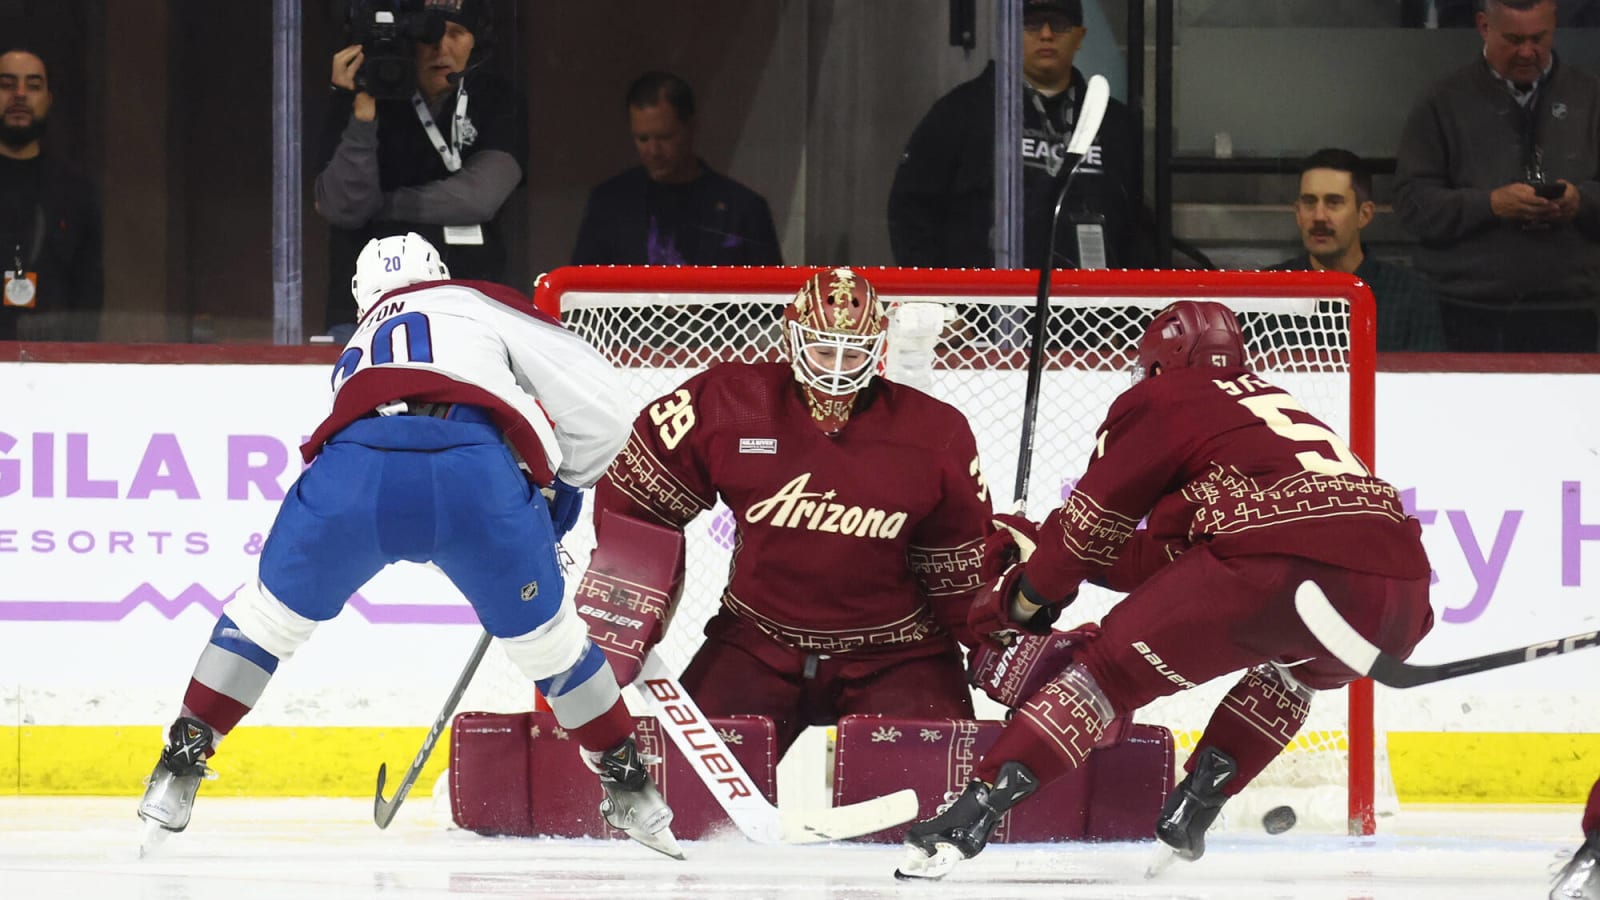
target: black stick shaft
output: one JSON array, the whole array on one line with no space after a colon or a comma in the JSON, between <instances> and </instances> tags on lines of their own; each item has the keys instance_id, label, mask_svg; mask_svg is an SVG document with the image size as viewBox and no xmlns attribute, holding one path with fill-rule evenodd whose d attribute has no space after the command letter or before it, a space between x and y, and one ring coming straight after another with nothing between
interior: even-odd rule
<instances>
[{"instance_id":1,"label":"black stick shaft","mask_svg":"<svg viewBox=\"0 0 1600 900\"><path fill-rule=\"evenodd\" d=\"M374 804L374 819L379 828L385 828L392 821L424 767L435 745L450 721L483 658L492 639L486 630L479 638L467 663L412 763L400 782L393 800L384 800L383 793L387 765L380 765Z\"/></svg>"}]
</instances>

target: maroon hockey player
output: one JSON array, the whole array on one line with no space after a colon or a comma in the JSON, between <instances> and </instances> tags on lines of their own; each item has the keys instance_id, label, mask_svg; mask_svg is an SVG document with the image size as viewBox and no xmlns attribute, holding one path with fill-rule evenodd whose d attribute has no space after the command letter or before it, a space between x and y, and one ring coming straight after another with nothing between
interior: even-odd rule
<instances>
[{"instance_id":1,"label":"maroon hockey player","mask_svg":"<svg viewBox=\"0 0 1600 900\"><path fill-rule=\"evenodd\" d=\"M1370 474L1339 436L1301 408L1292 396L1245 368L1242 336L1234 313L1218 302L1180 301L1159 312L1138 345L1139 380L1112 403L1084 475L1071 496L1036 531L1019 520L1018 558L974 606L971 627L992 640L1047 630L1087 580L1130 592L1076 648L1070 665L1030 686L1014 718L977 767L963 795L940 815L912 827L902 877L937 877L982 850L1002 813L1040 787L1082 763L1112 720L1167 695L1243 669L1245 674L1220 703L1156 825L1156 835L1184 859L1202 856L1205 832L1226 800L1261 772L1303 724L1314 691L1342 687L1357 676L1324 652L1297 616L1293 600L1297 585L1313 579L1354 626L1390 654L1404 658L1430 628L1429 569L1417 522L1405 514L1396 489Z\"/></svg>"},{"instance_id":2,"label":"maroon hockey player","mask_svg":"<svg viewBox=\"0 0 1600 900\"><path fill-rule=\"evenodd\" d=\"M1559 874L1549 895L1552 900L1600 900L1600 780L1596 780L1591 790L1581 821L1581 826L1585 840Z\"/></svg>"},{"instance_id":3,"label":"maroon hockey player","mask_svg":"<svg viewBox=\"0 0 1600 900\"><path fill-rule=\"evenodd\" d=\"M706 715L760 714L773 719L780 753L807 725L830 723L851 712L922 718L973 717L959 642L969 639L966 618L983 582L980 571L991 508L970 426L956 408L877 375L885 350L887 316L872 284L849 269L837 268L810 277L783 313L789 363L721 363L647 406L596 491L597 548L578 591L578 605L625 683L660 636L683 583L682 529L721 498L737 520L736 549L719 610L705 627L705 640L680 678Z\"/></svg>"}]
</instances>

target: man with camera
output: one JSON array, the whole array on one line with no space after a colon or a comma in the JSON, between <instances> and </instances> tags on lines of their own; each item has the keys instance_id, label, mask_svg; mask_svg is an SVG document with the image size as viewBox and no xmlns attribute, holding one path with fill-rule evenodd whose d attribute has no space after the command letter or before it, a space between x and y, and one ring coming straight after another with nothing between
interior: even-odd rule
<instances>
[{"instance_id":1,"label":"man with camera","mask_svg":"<svg viewBox=\"0 0 1600 900\"><path fill-rule=\"evenodd\" d=\"M333 54L331 80L334 96L325 133L331 152L315 183L317 211L331 224L327 325L337 341L349 335L357 318L347 290L357 254L369 239L415 231L435 245L457 278L505 281L507 254L502 223L509 196L523 182L528 154L525 100L505 79L485 71L492 23L488 0L352 0L350 16L351 45Z\"/></svg>"},{"instance_id":2,"label":"man with camera","mask_svg":"<svg viewBox=\"0 0 1600 900\"><path fill-rule=\"evenodd\" d=\"M1600 349L1600 92L1600 79L1579 68L1563 65L1552 50L1557 15L1555 0L1481 0L1476 22L1484 43L1481 58L1446 76L1426 92L1407 120L1397 153L1395 209L1403 224L1420 239L1415 266L1431 278L1439 291L1447 349L1456 351L1595 352Z\"/></svg>"}]
</instances>

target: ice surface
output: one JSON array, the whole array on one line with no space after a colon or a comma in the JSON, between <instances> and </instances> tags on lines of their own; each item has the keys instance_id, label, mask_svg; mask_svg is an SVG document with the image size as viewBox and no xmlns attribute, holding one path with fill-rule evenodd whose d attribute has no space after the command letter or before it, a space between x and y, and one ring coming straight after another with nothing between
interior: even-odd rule
<instances>
[{"instance_id":1,"label":"ice surface","mask_svg":"<svg viewBox=\"0 0 1600 900\"><path fill-rule=\"evenodd\" d=\"M886 845L755 846L739 838L684 843L689 860L677 863L626 841L485 838L445 828L424 796L407 805L387 832L372 825L370 801L206 798L202 790L190 830L171 837L154 857L138 859L137 798L0 797L0 899L93 898L100 900L323 900L327 898L554 898L558 900L691 900L870 900L874 898L1050 898L1226 900L1464 900L1544 897L1557 866L1578 842L1578 807L1407 809L1383 823L1384 835L1360 839L1290 832L1284 835L1225 833L1209 839L1207 857L1195 864L1177 863L1155 882L1142 878L1153 844L999 845L962 864L943 882L902 884L891 878L902 849Z\"/></svg>"}]
</instances>

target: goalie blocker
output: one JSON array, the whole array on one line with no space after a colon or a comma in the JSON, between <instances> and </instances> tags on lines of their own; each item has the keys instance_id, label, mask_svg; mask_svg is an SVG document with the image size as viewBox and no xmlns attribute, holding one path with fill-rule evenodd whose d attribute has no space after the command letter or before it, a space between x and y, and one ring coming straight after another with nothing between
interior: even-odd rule
<instances>
[{"instance_id":1,"label":"goalie blocker","mask_svg":"<svg viewBox=\"0 0 1600 900\"><path fill-rule=\"evenodd\" d=\"M605 651L620 686L632 683L637 677L645 657L660 639L682 592L685 567L685 546L682 531L653 524L603 508L596 517L597 548L579 583L575 598L576 608L588 625L591 640Z\"/></svg>"}]
</instances>

